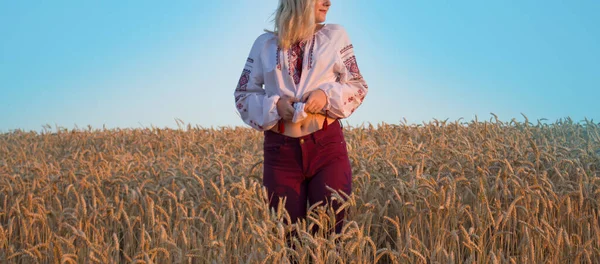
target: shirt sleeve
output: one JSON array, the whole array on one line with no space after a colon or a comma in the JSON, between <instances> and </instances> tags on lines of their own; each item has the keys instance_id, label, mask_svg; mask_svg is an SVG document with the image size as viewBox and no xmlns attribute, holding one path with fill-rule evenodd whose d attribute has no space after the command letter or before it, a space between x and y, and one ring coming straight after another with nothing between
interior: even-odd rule
<instances>
[{"instance_id":1,"label":"shirt sleeve","mask_svg":"<svg viewBox=\"0 0 600 264\"><path fill-rule=\"evenodd\" d=\"M334 68L338 77L336 81L321 84L318 88L324 91L327 96L327 102L323 110L327 110L330 117L339 118L347 118L361 105L368 91L368 87L366 82L360 72L354 52L353 46L347 33L341 25L336 34L336 38L333 38L335 45L338 58L337 64Z\"/></svg>"},{"instance_id":2,"label":"shirt sleeve","mask_svg":"<svg viewBox=\"0 0 600 264\"><path fill-rule=\"evenodd\" d=\"M259 131L263 131L271 129L277 122L281 118L278 114L276 104L280 97L279 95L274 95L268 96L263 87L264 82L261 58L261 53L265 46L266 38L264 34L257 38L252 47L235 90L234 95L236 107L238 112L244 123Z\"/></svg>"}]
</instances>

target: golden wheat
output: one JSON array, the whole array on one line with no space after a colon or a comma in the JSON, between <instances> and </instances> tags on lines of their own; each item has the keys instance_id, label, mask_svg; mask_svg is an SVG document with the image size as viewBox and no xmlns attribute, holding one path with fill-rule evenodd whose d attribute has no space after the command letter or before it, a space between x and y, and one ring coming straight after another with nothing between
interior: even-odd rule
<instances>
[{"instance_id":1,"label":"golden wheat","mask_svg":"<svg viewBox=\"0 0 600 264\"><path fill-rule=\"evenodd\" d=\"M600 230L598 226L600 189L600 126L590 121L575 123L569 118L550 124L511 121L502 123L495 114L489 121L455 122L437 121L417 125L395 124L344 128L354 178L352 194L333 192L333 199L342 205L337 212L319 205L308 207L308 217L294 225L286 225L290 217L284 209L270 210L266 191L262 186L262 134L246 127L209 129L196 127L173 129L151 128L137 129L70 130L58 128L40 133L17 130L0 135L0 259L10 263L271 263L289 263L293 259L301 263L497 263L542 262L593 263L600 258ZM340 235L323 232L334 227L335 213L347 209L347 219ZM319 232L311 234L312 227L319 227ZM291 232L298 234L287 243Z\"/></svg>"}]
</instances>

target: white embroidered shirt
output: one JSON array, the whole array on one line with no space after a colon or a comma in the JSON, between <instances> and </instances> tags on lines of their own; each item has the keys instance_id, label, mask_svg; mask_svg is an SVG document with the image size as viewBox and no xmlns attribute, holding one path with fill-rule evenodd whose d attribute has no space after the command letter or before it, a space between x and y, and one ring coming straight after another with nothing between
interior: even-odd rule
<instances>
[{"instance_id":1,"label":"white embroidered shirt","mask_svg":"<svg viewBox=\"0 0 600 264\"><path fill-rule=\"evenodd\" d=\"M276 104L281 96L286 95L300 99L303 95L316 89L322 89L327 96L327 102L323 111L327 110L328 116L334 118L345 118L351 115L362 103L368 91L368 87L358 68L352 44L345 30L341 25L333 24L326 24L309 39L302 43L302 58L296 58L294 49L279 49L277 42L277 36L271 33L264 33L257 38L252 47L234 93L236 107L243 121L255 129L262 131L271 129L281 118L278 114ZM301 65L295 59L302 59L301 70L295 69L296 65Z\"/></svg>"}]
</instances>

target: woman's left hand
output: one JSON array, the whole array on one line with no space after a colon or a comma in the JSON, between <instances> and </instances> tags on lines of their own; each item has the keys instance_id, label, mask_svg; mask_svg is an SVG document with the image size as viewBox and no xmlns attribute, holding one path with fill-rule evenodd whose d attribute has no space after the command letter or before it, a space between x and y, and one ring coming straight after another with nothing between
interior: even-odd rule
<instances>
[{"instance_id":1,"label":"woman's left hand","mask_svg":"<svg viewBox=\"0 0 600 264\"><path fill-rule=\"evenodd\" d=\"M304 108L305 112L310 113L319 113L324 107L327 102L327 97L324 91L320 89L316 89L316 90L310 92L304 95L300 101L305 102L305 106Z\"/></svg>"}]
</instances>

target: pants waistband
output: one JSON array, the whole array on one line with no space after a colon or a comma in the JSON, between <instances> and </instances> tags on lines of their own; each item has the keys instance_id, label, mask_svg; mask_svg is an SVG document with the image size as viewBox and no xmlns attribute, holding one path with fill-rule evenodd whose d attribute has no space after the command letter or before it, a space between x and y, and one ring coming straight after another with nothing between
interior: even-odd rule
<instances>
[{"instance_id":1,"label":"pants waistband","mask_svg":"<svg viewBox=\"0 0 600 264\"><path fill-rule=\"evenodd\" d=\"M310 134L299 137L292 137L288 136L268 130L264 132L265 141L269 140L270 142L271 140L285 143L289 142L293 143L294 142L298 142L307 140L311 139L315 141L331 133L337 133L342 128L339 119L337 119L328 126L327 130L321 129Z\"/></svg>"}]
</instances>

